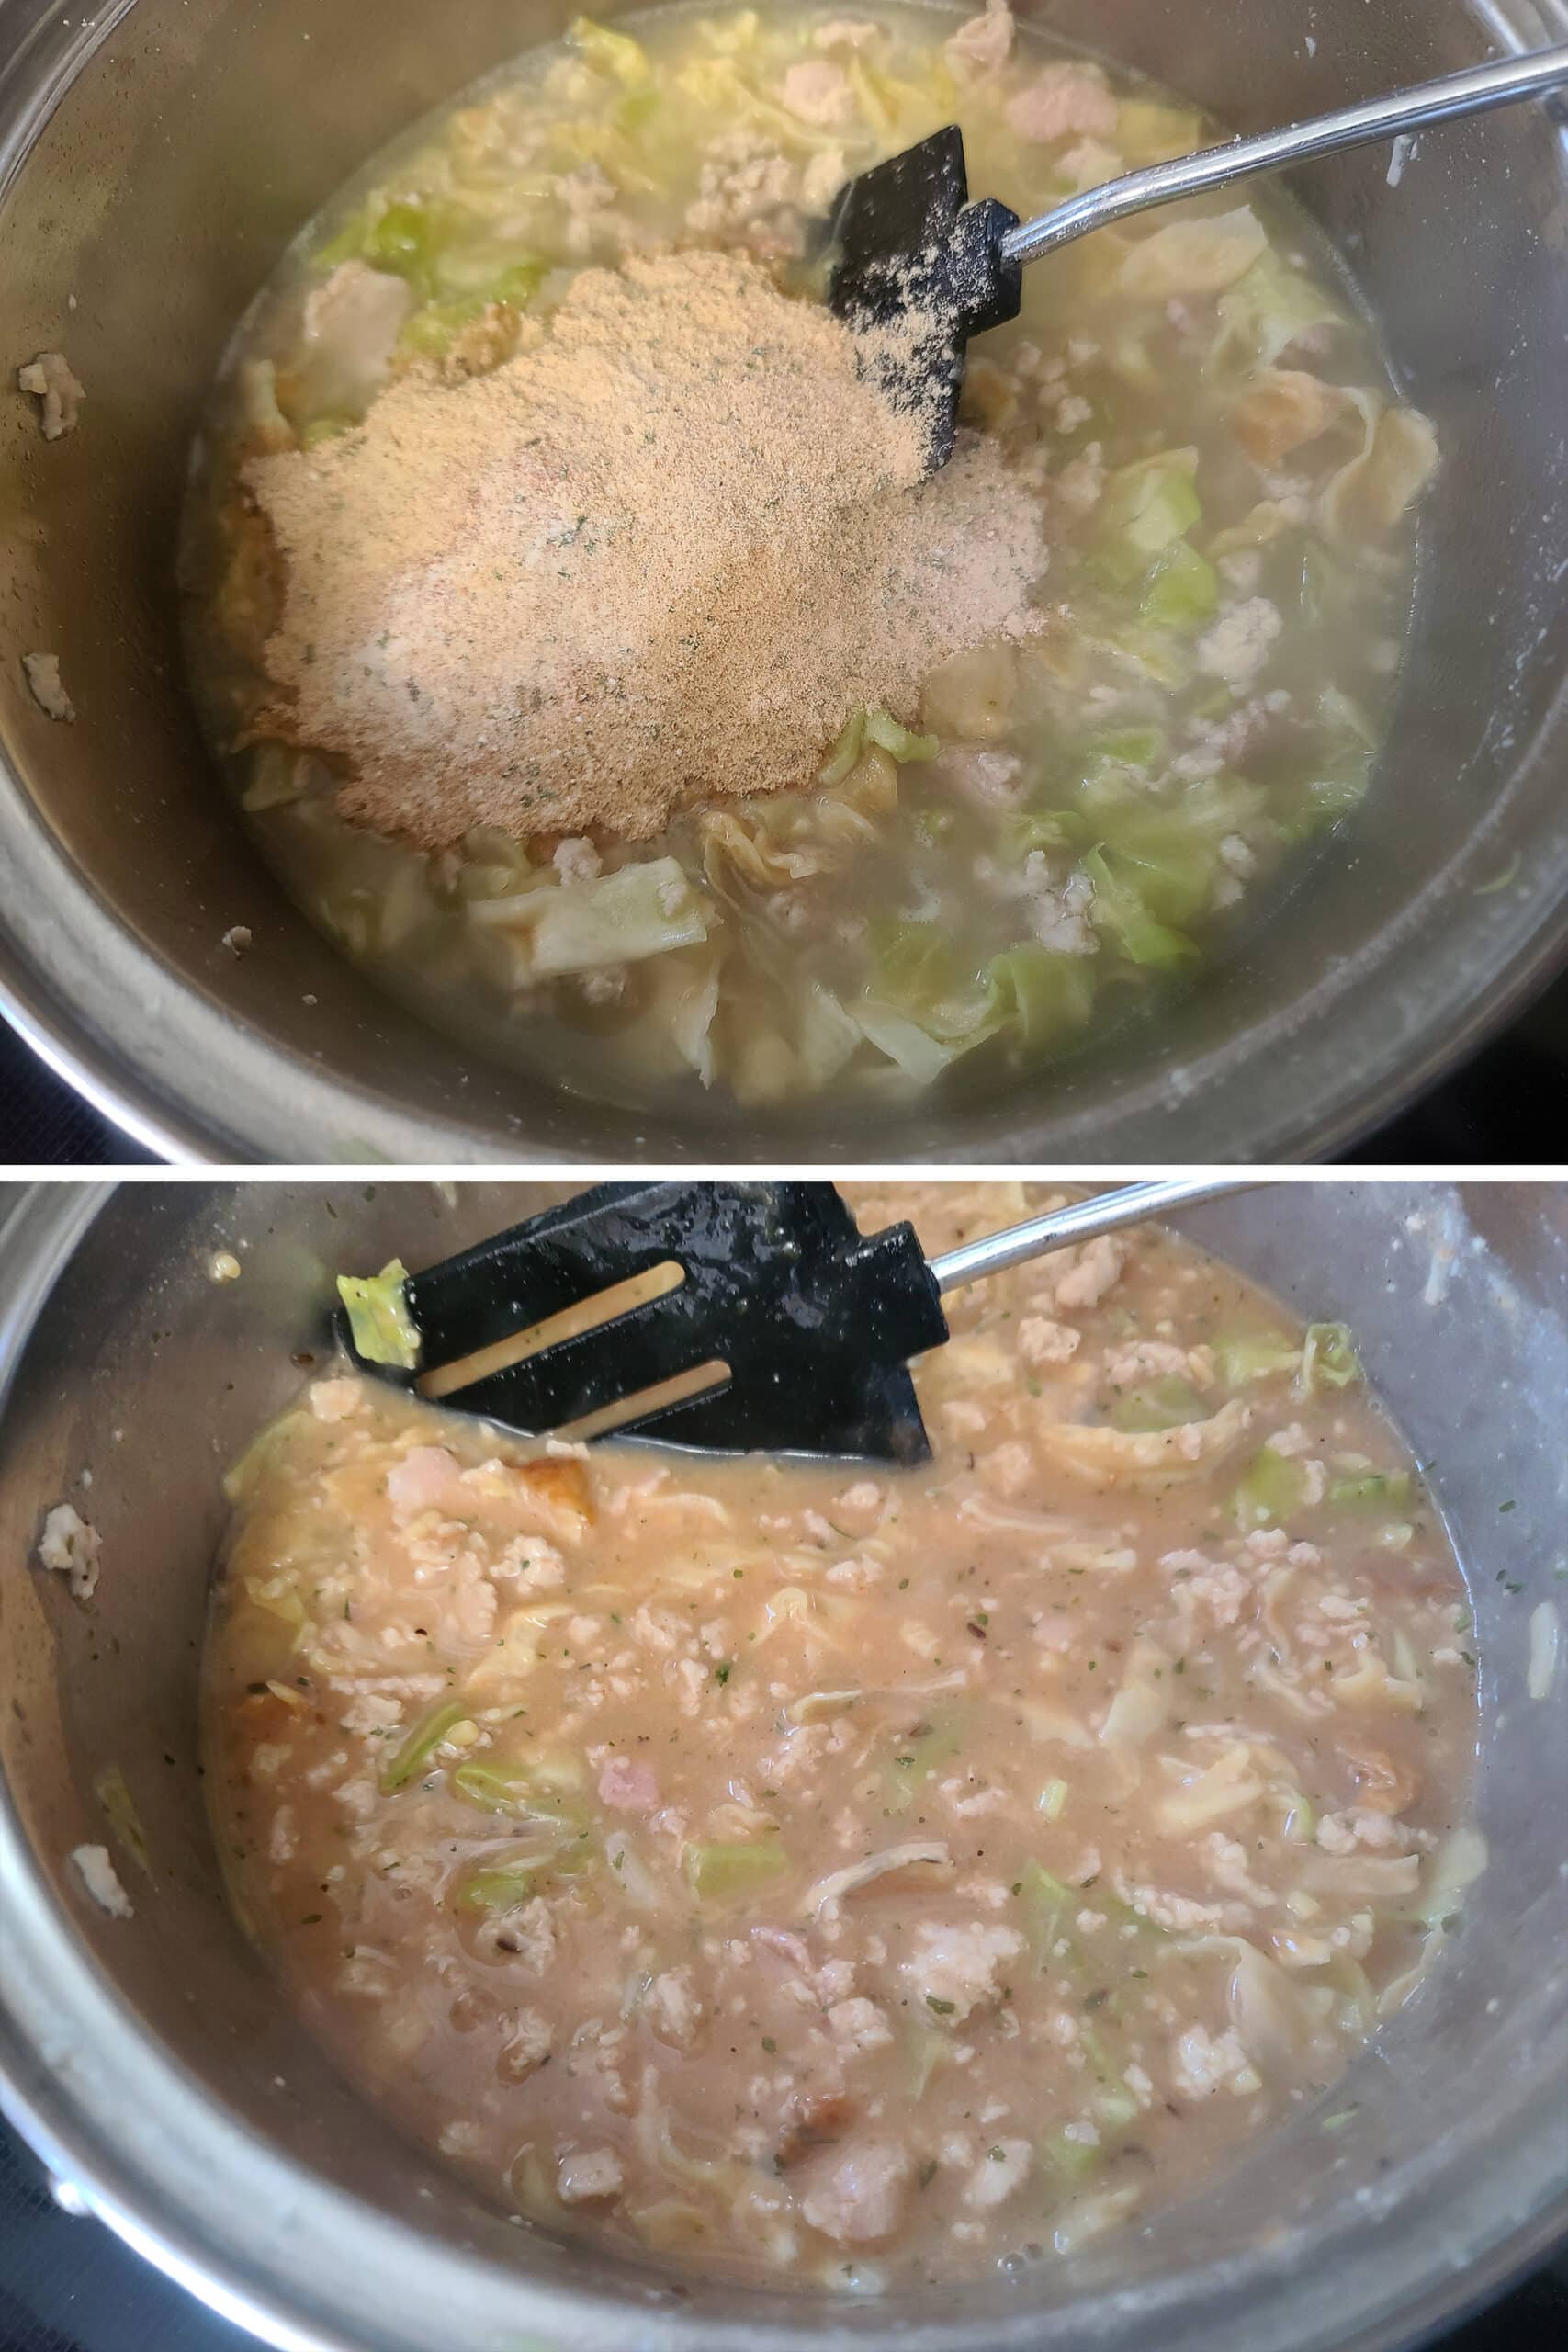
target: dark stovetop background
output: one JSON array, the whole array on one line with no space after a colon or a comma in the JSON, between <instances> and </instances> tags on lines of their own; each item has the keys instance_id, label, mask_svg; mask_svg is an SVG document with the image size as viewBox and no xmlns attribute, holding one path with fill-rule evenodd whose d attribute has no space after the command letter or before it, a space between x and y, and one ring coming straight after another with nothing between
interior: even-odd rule
<instances>
[{"instance_id":1,"label":"dark stovetop background","mask_svg":"<svg viewBox=\"0 0 1568 2352\"><path fill-rule=\"evenodd\" d=\"M71 2218L54 2203L42 2169L23 2144L0 2123L0 2352L254 2352L254 2339L208 2311L126 2247L94 2218ZM1442 2340L1442 2352L1540 2352L1568 2342L1568 2251Z\"/></svg>"},{"instance_id":2,"label":"dark stovetop background","mask_svg":"<svg viewBox=\"0 0 1568 2352\"><path fill-rule=\"evenodd\" d=\"M1349 1163L1535 1165L1549 1156L1550 1101L1562 1098L1568 1077L1568 973L1564 973L1511 1026L1412 1107L1396 1115L1340 1157ZM69 1091L0 1022L0 1163L80 1165L147 1161L152 1156L134 1145Z\"/></svg>"}]
</instances>

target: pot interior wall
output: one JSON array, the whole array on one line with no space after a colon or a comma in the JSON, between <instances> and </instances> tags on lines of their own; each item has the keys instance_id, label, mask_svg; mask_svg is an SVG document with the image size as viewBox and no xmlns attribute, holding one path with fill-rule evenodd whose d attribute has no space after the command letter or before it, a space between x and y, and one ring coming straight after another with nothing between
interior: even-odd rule
<instances>
[{"instance_id":1,"label":"pot interior wall","mask_svg":"<svg viewBox=\"0 0 1568 2352\"><path fill-rule=\"evenodd\" d=\"M552 0L463 0L434 13L420 0L382 0L372 38L350 0L107 0L75 20L36 0L3 0L19 39L0 73L0 301L17 359L62 345L89 390L85 424L70 442L47 449L27 401L0 403L0 498L16 554L0 586L0 741L17 779L11 798L0 775L0 839L19 872L11 981L18 1005L109 1086L119 1063L135 1067L145 1124L179 1148L279 1158L677 1155L771 1156L784 1130L711 1102L698 1118L605 1112L454 1053L452 1046L362 983L282 897L219 794L187 709L174 619L172 548L186 451L203 392L234 321L297 226L367 154L423 110L570 15ZM1478 993L1517 966L1568 888L1568 852L1548 738L1568 633L1561 586L1566 454L1559 373L1568 330L1568 191L1562 138L1540 106L1429 134L1395 189L1380 150L1297 174L1296 188L1350 259L1385 326L1398 369L1451 453L1429 507L1420 626L1385 774L1314 885L1241 938L1178 1011L1083 1070L1043 1080L958 1120L913 1110L896 1147L918 1156L999 1158L1021 1139L1045 1157L1288 1157L1416 1076L1432 1028L1461 1029ZM1110 46L1246 130L1474 60L1488 25L1465 0L1324 0L1305 22L1280 0L1121 0L1110 32L1099 0L1048 0L1032 12L1070 39ZM70 729L47 722L26 695L19 655L56 650L81 717ZM789 1142L807 1159L865 1155L865 1132L840 1113L791 1115ZM28 122L52 58L92 51L28 152ZM1562 0L1506 0L1524 39L1562 31ZM239 963L220 944L231 925L249 925L255 945ZM1512 886L1476 897L1518 852Z\"/></svg>"},{"instance_id":2,"label":"pot interior wall","mask_svg":"<svg viewBox=\"0 0 1568 2352\"><path fill-rule=\"evenodd\" d=\"M9 1797L44 1889L145 2035L259 2142L338 2183L382 2215L539 2284L594 2286L608 2301L573 2324L577 2343L611 2342L629 2303L648 2342L683 2342L738 2308L759 2329L811 2323L797 2301L699 2286L675 2294L623 2267L573 2256L479 2207L463 2186L369 2115L288 2016L225 1910L203 1809L196 1751L196 1674L211 1563L223 1523L220 1473L323 1348L333 1270L400 1255L416 1264L469 1242L567 1188L472 1183L451 1203L423 1183L122 1187L98 1216L51 1295L20 1362L0 1427L0 1597L6 1630L0 1744ZM1192 1214L1185 1227L1307 1314L1351 1319L1372 1380L1431 1476L1471 1578L1483 1674L1481 1814L1493 1858L1461 1932L1434 1975L1327 2103L1351 2119L1330 2137L1304 2112L1221 2186L1060 2267L908 2304L844 2303L833 2316L846 2333L878 2335L896 2318L920 2342L1023 2343L1050 2310L1074 2335L1116 2342L1134 2316L1165 2345L1247 2343L1339 2344L1346 2312L1409 2305L1530 2219L1545 2198L1541 2151L1555 2131L1568 2188L1568 1904L1559 1808L1540 1797L1568 1785L1568 1691L1541 1705L1525 1698L1529 1615L1542 1599L1565 1606L1563 1396L1568 1394L1568 1208L1562 1187L1325 1184L1288 1186ZM87 1904L64 1858L107 1832L91 1784L108 1764L120 1766L150 1836L154 1883L120 1860L137 1916L111 1922ZM300 2195L226 2238L221 2198L201 2220L217 2259L254 2277L310 2262L300 2247L316 2199ZM69 1495L102 1532L102 1582L89 1609L28 1563L43 1510ZM123 2114L96 2051L57 2050L31 2062L20 2093L112 2115L117 2136L141 2133L146 2118ZM0 1271L37 1262L62 1211L23 1200L0 1235ZM419 2314L366 2287L365 2334L386 2352L418 2343ZM1201 2330L1180 2308L1183 2274L1210 2264ZM215 1286L207 1261L220 1246L241 1257L242 1279ZM1289 2331L1277 2338L1267 2297L1289 2296ZM477 2322L452 2345L491 2344Z\"/></svg>"}]
</instances>

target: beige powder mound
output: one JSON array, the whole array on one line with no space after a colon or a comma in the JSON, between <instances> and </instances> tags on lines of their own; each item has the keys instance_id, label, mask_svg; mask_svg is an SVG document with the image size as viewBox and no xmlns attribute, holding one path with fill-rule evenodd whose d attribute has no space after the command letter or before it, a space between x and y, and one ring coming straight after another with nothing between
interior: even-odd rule
<instances>
[{"instance_id":1,"label":"beige powder mound","mask_svg":"<svg viewBox=\"0 0 1568 2352\"><path fill-rule=\"evenodd\" d=\"M492 374L454 383L422 367L383 392L362 428L313 449L254 458L244 471L284 558L285 606L265 658L279 700L264 723L347 764L339 804L347 817L435 849L482 822L518 835L599 828L619 838L647 838L692 800L806 786L847 715L864 702L912 719L920 682L945 654L1035 626L1026 594L1047 560L1040 506L1010 475L998 451L967 435L942 473L922 483L920 420L897 414L857 369L853 339L825 309L783 296L750 260L694 251L580 274L547 331Z\"/></svg>"}]
</instances>

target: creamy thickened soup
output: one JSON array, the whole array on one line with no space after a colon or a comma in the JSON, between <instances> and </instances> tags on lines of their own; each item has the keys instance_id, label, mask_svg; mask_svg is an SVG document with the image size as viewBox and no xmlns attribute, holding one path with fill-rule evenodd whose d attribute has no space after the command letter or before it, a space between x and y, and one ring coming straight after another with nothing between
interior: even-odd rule
<instances>
[{"instance_id":1,"label":"creamy thickened soup","mask_svg":"<svg viewBox=\"0 0 1568 2352\"><path fill-rule=\"evenodd\" d=\"M953 1340L917 1369L934 1459L910 1472L525 1442L334 1370L257 1442L231 1482L236 1514L209 1651L207 1748L217 1834L243 1922L344 2070L523 2224L590 2234L676 2263L865 2290L1043 2259L1201 2183L1334 2079L1432 1962L1482 1851L1465 1819L1476 1714L1465 1591L1420 1476L1369 1396L1345 1327L1301 1324L1224 1266L1148 1227L1065 1251L959 1297ZM929 1249L1020 1214L1022 1187L923 1187L859 1197L863 1226L912 1213Z\"/></svg>"},{"instance_id":2,"label":"creamy thickened soup","mask_svg":"<svg viewBox=\"0 0 1568 2352\"><path fill-rule=\"evenodd\" d=\"M476 1046L606 1098L649 1102L712 1087L753 1104L834 1091L876 1103L1009 1082L1094 1041L1189 975L1356 804L1379 742L1410 607L1413 504L1437 458L1431 425L1401 402L1333 262L1278 190L1256 187L1104 230L1026 270L1021 317L974 344L955 455L927 481L920 420L893 409L852 334L824 308L823 224L843 181L956 120L973 187L1027 213L1219 135L1171 95L1055 44L997 4L978 17L942 8L658 10L609 29L584 19L423 123L308 226L241 326L200 447L184 551L194 676L211 732L257 831L304 905L350 956Z\"/></svg>"}]
</instances>

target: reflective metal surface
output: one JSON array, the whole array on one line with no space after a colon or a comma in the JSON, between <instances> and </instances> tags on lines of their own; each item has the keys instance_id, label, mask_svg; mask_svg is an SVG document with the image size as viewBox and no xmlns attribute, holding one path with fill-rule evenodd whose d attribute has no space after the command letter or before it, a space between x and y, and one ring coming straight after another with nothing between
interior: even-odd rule
<instances>
[{"instance_id":1,"label":"reflective metal surface","mask_svg":"<svg viewBox=\"0 0 1568 2352\"><path fill-rule=\"evenodd\" d=\"M1568 182L1562 134L1542 103L1451 127L1424 141L1393 189L1381 152L1335 156L1291 178L1358 271L1411 396L1436 419L1448 459L1431 501L1416 640L1385 770L1331 865L1246 934L1178 1011L1098 1059L958 1115L920 1109L868 1131L842 1113L791 1109L785 1125L712 1101L678 1115L617 1114L471 1059L360 980L283 898L219 794L186 707L175 627L171 554L186 450L204 390L235 319L296 227L365 155L429 105L571 13L539 0L381 0L372 39L354 0L0 0L0 305L13 360L63 345L90 394L80 431L46 447L29 401L0 399L0 507L14 559L0 576L0 997L22 1028L141 1138L174 1156L387 1160L885 1158L1233 1160L1323 1152L1389 1110L1517 1004L1568 942L1568 729L1563 350L1568 345ZM1122 0L1116 49L1249 131L1568 31L1566 0L1506 0L1507 18L1462 0L1319 0L1308 18L1285 0ZM70 729L46 721L26 695L19 654L55 650L81 716ZM1100 0L1044 0L1043 18L1091 46L1106 30ZM239 923L255 943L239 962L220 943Z\"/></svg>"},{"instance_id":2,"label":"reflective metal surface","mask_svg":"<svg viewBox=\"0 0 1568 2352\"><path fill-rule=\"evenodd\" d=\"M516 2230L364 2106L285 2012L222 1905L196 1770L196 1671L210 1562L222 1521L220 1469L303 1375L298 1358L321 1346L334 1267L401 1254L417 1266L472 1242L564 1189L477 1182L449 1204L430 1186L127 1185L107 1199L56 1184L0 1205L0 1601L6 1630L0 1706L0 1859L7 1932L0 1940L0 2072L6 2110L96 2211L199 2294L278 2344L353 2352L1032 2352L1039 2346L1148 2352L1383 2352L1453 2317L1568 2227L1568 1892L1560 1792L1568 1784L1568 1679L1542 1703L1525 1696L1529 1614L1545 1598L1567 1606L1568 1206L1562 1186L1382 1186L1350 1182L1287 1185L1188 1212L1180 1225L1307 1312L1352 1318L1370 1370L1433 1481L1472 1583L1485 1711L1479 1800L1493 1860L1442 1965L1331 2097L1350 2120L1330 2136L1304 2111L1204 2191L1062 2265L917 2297L838 2301L680 2281ZM118 1763L149 1832L155 1884L122 1862L136 1917L111 1921L86 1902L65 1857L106 1831L90 1784ZM70 1495L102 1532L102 1579L90 1611L28 1563L43 1510ZM215 1247L240 1258L241 1280L217 1287L207 1272Z\"/></svg>"},{"instance_id":3,"label":"reflective metal surface","mask_svg":"<svg viewBox=\"0 0 1568 2352\"><path fill-rule=\"evenodd\" d=\"M1498 59L1383 96L1370 98L1335 112L1155 164L1086 189L1042 215L1019 223L1000 237L1000 259L1026 264L1091 231L1202 193L1228 188L1256 175L1269 175L1307 160L1355 146L1384 145L1400 134L1558 89L1568 81L1568 48L1562 47Z\"/></svg>"}]
</instances>

